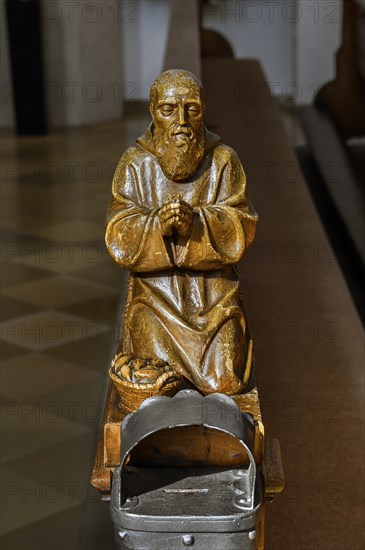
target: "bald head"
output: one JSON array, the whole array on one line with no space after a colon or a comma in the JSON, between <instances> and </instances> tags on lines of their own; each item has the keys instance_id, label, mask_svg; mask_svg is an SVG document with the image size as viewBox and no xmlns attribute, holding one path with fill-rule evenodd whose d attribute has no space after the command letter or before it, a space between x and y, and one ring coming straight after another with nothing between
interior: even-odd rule
<instances>
[{"instance_id":1,"label":"bald head","mask_svg":"<svg viewBox=\"0 0 365 550\"><path fill-rule=\"evenodd\" d=\"M150 97L151 107L156 101L158 95L165 92L168 88L183 87L191 91L194 95L198 95L203 104L204 104L202 83L200 81L194 74L186 70L180 69L170 69L160 74L153 83L150 92Z\"/></svg>"}]
</instances>

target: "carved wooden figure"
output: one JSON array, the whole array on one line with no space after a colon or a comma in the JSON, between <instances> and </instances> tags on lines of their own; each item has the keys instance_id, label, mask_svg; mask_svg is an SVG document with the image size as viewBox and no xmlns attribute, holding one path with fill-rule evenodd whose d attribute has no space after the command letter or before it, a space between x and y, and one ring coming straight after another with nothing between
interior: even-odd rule
<instances>
[{"instance_id":1,"label":"carved wooden figure","mask_svg":"<svg viewBox=\"0 0 365 550\"><path fill-rule=\"evenodd\" d=\"M185 385L206 394L219 392L234 396L242 393L249 384L253 362L253 345L240 291L236 266L254 238L257 214L247 198L245 173L235 152L205 127L203 121L205 109L202 86L198 79L189 71L174 69L162 73L152 85L150 107L152 122L144 135L122 155L114 176L111 201L107 216L106 241L109 252L118 264L131 272L122 338L111 376L125 400L125 411L135 410L139 404L135 391L146 392L146 396L163 393L162 387L168 387L170 394Z\"/></svg>"},{"instance_id":2,"label":"carved wooden figure","mask_svg":"<svg viewBox=\"0 0 365 550\"><path fill-rule=\"evenodd\" d=\"M265 438L254 372L253 345L240 290L236 266L253 240L258 216L247 198L245 173L236 154L203 124L205 109L202 85L193 74L185 70L173 69L162 73L152 85L150 106L152 121L145 134L122 155L115 173L106 227L106 244L114 260L130 273L121 340L109 372L111 379L91 483L110 501L117 550L148 548L169 549L195 545L200 548L242 548L246 550L264 550L264 503L282 490L284 483L278 441Z\"/></svg>"}]
</instances>

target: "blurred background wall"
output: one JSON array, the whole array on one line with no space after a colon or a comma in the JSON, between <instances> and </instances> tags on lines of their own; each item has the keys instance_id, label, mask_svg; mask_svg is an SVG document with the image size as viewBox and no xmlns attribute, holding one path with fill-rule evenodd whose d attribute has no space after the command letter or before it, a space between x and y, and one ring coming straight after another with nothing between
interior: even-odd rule
<instances>
[{"instance_id":1,"label":"blurred background wall","mask_svg":"<svg viewBox=\"0 0 365 550\"><path fill-rule=\"evenodd\" d=\"M87 0L68 1L64 0L39 0L39 7L43 45L44 89L46 108L46 115L48 126L72 126L98 122L120 117L122 113L123 100L121 87L122 75L122 50L121 33L122 29L117 12L118 4L113 0L105 0L97 2L91 2ZM2 126L14 126L13 89L13 81L9 60L9 36L5 27L6 11L6 2L2 0L1 42L3 75L2 79ZM15 13L22 17L22 3L15 0Z\"/></svg>"},{"instance_id":2,"label":"blurred background wall","mask_svg":"<svg viewBox=\"0 0 365 550\"><path fill-rule=\"evenodd\" d=\"M147 101L151 81L162 70L171 4L168 0L105 0L97 2L86 0L39 0L43 35L43 55L47 119L50 126L71 126L117 118L122 114L123 101ZM219 31L231 44L236 58L258 58L261 62L273 94L290 103L310 103L320 87L335 77L335 54L340 44L342 9L342 0L334 0L330 2L299 0L211 0L204 6L203 27ZM7 127L14 126L12 79L9 63L8 37L5 26L5 3L3 0L1 21L2 111L1 125Z\"/></svg>"}]
</instances>

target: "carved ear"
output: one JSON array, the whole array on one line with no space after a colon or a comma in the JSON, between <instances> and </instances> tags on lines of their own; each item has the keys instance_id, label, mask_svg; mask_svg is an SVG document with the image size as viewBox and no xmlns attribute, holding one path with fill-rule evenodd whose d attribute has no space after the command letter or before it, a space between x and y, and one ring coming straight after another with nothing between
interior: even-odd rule
<instances>
[{"instance_id":1,"label":"carved ear","mask_svg":"<svg viewBox=\"0 0 365 550\"><path fill-rule=\"evenodd\" d=\"M153 104L154 103L150 102L149 108L151 116L152 116L153 119L154 116L154 109Z\"/></svg>"}]
</instances>

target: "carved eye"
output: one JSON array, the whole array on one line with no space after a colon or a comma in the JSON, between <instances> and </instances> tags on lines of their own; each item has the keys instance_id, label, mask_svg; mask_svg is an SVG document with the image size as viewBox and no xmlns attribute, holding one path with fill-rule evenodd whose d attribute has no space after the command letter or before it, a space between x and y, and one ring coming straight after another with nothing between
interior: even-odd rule
<instances>
[{"instance_id":1,"label":"carved eye","mask_svg":"<svg viewBox=\"0 0 365 550\"><path fill-rule=\"evenodd\" d=\"M192 105L188 107L189 114L196 115L200 114L200 109L199 107L195 105Z\"/></svg>"},{"instance_id":2,"label":"carved eye","mask_svg":"<svg viewBox=\"0 0 365 550\"><path fill-rule=\"evenodd\" d=\"M166 105L161 108L161 112L164 116L168 116L172 114L174 110L174 108L172 106Z\"/></svg>"}]
</instances>

